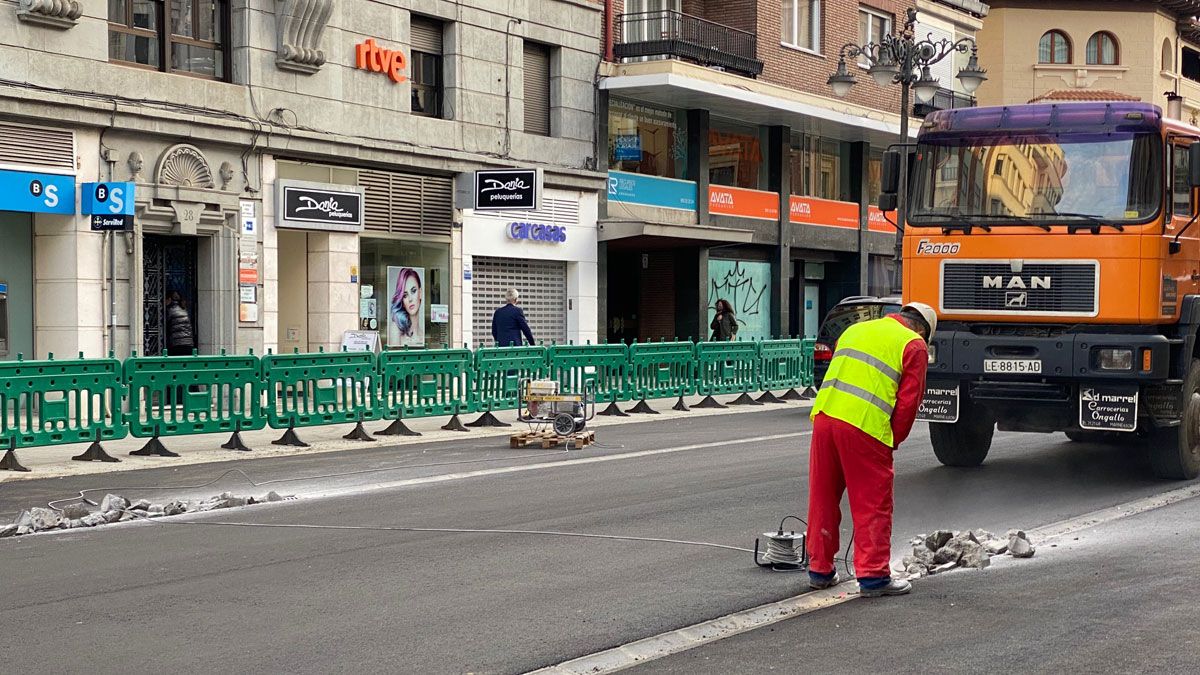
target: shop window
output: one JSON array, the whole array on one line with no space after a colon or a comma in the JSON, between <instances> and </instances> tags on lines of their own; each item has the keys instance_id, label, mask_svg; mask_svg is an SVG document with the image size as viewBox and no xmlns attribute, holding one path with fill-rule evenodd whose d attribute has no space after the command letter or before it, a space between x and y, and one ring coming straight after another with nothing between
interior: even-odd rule
<instances>
[{"instance_id":1,"label":"shop window","mask_svg":"<svg viewBox=\"0 0 1200 675\"><path fill-rule=\"evenodd\" d=\"M413 114L432 117L441 117L443 108L443 24L435 20L413 15L411 21L410 41L411 45L410 73L412 82L411 109Z\"/></svg>"},{"instance_id":2,"label":"shop window","mask_svg":"<svg viewBox=\"0 0 1200 675\"><path fill-rule=\"evenodd\" d=\"M813 51L819 51L820 19L820 0L781 0L781 42L787 45Z\"/></svg>"},{"instance_id":3,"label":"shop window","mask_svg":"<svg viewBox=\"0 0 1200 675\"><path fill-rule=\"evenodd\" d=\"M848 162L844 161L847 145L837 140L805 135L794 135L791 151L792 177L791 194L834 200L845 200L850 197L842 188L849 185L848 177L842 175L848 168Z\"/></svg>"},{"instance_id":4,"label":"shop window","mask_svg":"<svg viewBox=\"0 0 1200 675\"><path fill-rule=\"evenodd\" d=\"M1042 35L1039 45L1038 62L1044 64L1071 64L1071 43L1064 32L1057 30L1051 30Z\"/></svg>"},{"instance_id":5,"label":"shop window","mask_svg":"<svg viewBox=\"0 0 1200 675\"><path fill-rule=\"evenodd\" d=\"M1092 35L1086 46L1086 61L1088 65L1116 65L1119 61L1119 53L1115 37L1110 33L1102 31Z\"/></svg>"},{"instance_id":6,"label":"shop window","mask_svg":"<svg viewBox=\"0 0 1200 675\"><path fill-rule=\"evenodd\" d=\"M891 34L892 20L890 15L864 7L860 7L859 14L859 45L881 44L884 36ZM871 65L863 55L858 62L865 68Z\"/></svg>"},{"instance_id":7,"label":"shop window","mask_svg":"<svg viewBox=\"0 0 1200 675\"><path fill-rule=\"evenodd\" d=\"M661 109L611 98L609 106L608 143L610 168L617 170L648 175L681 179L686 177L687 151L687 121L686 112Z\"/></svg>"},{"instance_id":8,"label":"shop window","mask_svg":"<svg viewBox=\"0 0 1200 675\"><path fill-rule=\"evenodd\" d=\"M759 189L764 159L762 138L755 128L728 127L711 129L709 135L709 180L711 184L752 189Z\"/></svg>"},{"instance_id":9,"label":"shop window","mask_svg":"<svg viewBox=\"0 0 1200 675\"><path fill-rule=\"evenodd\" d=\"M551 132L550 113L551 50L549 46L527 41L524 44L524 129L526 133L549 136Z\"/></svg>"},{"instance_id":10,"label":"shop window","mask_svg":"<svg viewBox=\"0 0 1200 675\"><path fill-rule=\"evenodd\" d=\"M230 18L228 0L108 0L110 60L157 70L225 81L229 76L229 52L227 42Z\"/></svg>"},{"instance_id":11,"label":"shop window","mask_svg":"<svg viewBox=\"0 0 1200 675\"><path fill-rule=\"evenodd\" d=\"M439 348L450 342L449 317L451 312L449 264L450 258L450 244L363 236L360 241L360 267L359 322L361 330L379 330L381 343L390 349L405 347Z\"/></svg>"}]
</instances>

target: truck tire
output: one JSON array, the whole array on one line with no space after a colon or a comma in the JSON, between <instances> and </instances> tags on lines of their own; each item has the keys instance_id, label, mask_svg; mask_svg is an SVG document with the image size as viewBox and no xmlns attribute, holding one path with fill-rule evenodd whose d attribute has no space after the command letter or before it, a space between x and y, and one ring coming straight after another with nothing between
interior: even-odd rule
<instances>
[{"instance_id":1,"label":"truck tire","mask_svg":"<svg viewBox=\"0 0 1200 675\"><path fill-rule=\"evenodd\" d=\"M1149 452L1153 473L1159 478L1177 480L1190 480L1200 476L1200 360L1192 359L1181 393L1182 420L1179 426L1159 430L1152 435Z\"/></svg>"},{"instance_id":2,"label":"truck tire","mask_svg":"<svg viewBox=\"0 0 1200 675\"><path fill-rule=\"evenodd\" d=\"M995 421L991 413L981 406L975 405L964 399L961 403L959 421L953 424L943 423L929 423L931 441L937 458L944 466L959 467L975 467L981 465L989 452L995 427Z\"/></svg>"}]
</instances>

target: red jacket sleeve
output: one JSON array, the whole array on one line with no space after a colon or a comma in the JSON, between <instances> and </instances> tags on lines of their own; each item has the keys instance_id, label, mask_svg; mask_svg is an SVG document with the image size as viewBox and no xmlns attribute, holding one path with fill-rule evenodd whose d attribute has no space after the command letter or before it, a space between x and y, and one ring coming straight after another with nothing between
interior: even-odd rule
<instances>
[{"instance_id":1,"label":"red jacket sleeve","mask_svg":"<svg viewBox=\"0 0 1200 675\"><path fill-rule=\"evenodd\" d=\"M919 340L914 340L907 345L903 354L902 370L896 405L891 420L893 436L893 448L897 448L908 436L915 421L916 415L924 394L928 361L928 352L926 344Z\"/></svg>"}]
</instances>

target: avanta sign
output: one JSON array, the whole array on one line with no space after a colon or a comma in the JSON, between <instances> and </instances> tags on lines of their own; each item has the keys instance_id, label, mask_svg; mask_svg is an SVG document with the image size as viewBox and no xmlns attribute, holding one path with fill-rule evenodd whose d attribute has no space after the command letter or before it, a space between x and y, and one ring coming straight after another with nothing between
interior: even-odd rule
<instances>
[{"instance_id":1,"label":"avanta sign","mask_svg":"<svg viewBox=\"0 0 1200 675\"><path fill-rule=\"evenodd\" d=\"M405 73L407 66L407 61L404 53L398 50L390 50L378 46L373 39L369 38L356 46L356 68L387 74L394 83L401 83L407 79Z\"/></svg>"}]
</instances>

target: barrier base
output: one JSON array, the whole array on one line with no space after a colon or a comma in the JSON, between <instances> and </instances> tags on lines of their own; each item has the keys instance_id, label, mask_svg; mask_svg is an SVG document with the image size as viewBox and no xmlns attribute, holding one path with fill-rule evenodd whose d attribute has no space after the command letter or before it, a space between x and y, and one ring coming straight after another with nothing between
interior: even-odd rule
<instances>
[{"instance_id":1,"label":"barrier base","mask_svg":"<svg viewBox=\"0 0 1200 675\"><path fill-rule=\"evenodd\" d=\"M781 396L780 399L785 402L790 401L795 401L806 400L804 396L793 388L790 389Z\"/></svg>"},{"instance_id":2,"label":"barrier base","mask_svg":"<svg viewBox=\"0 0 1200 675\"><path fill-rule=\"evenodd\" d=\"M513 425L500 421L491 411L485 411L477 420L465 424L466 427L510 427Z\"/></svg>"},{"instance_id":3,"label":"barrier base","mask_svg":"<svg viewBox=\"0 0 1200 675\"><path fill-rule=\"evenodd\" d=\"M755 400L759 403L781 404L786 402L778 397L776 397L771 391L766 391Z\"/></svg>"},{"instance_id":4,"label":"barrier base","mask_svg":"<svg viewBox=\"0 0 1200 675\"><path fill-rule=\"evenodd\" d=\"M141 449L129 452L130 456L149 456L172 457L179 457L180 455L167 449L162 443L158 436L153 436Z\"/></svg>"},{"instance_id":5,"label":"barrier base","mask_svg":"<svg viewBox=\"0 0 1200 675\"><path fill-rule=\"evenodd\" d=\"M755 400L747 393L742 393L738 398L728 403L728 405L743 405L760 406L764 404Z\"/></svg>"},{"instance_id":6,"label":"barrier base","mask_svg":"<svg viewBox=\"0 0 1200 675\"><path fill-rule=\"evenodd\" d=\"M88 447L84 453L70 458L75 461L98 461L112 463L120 462L119 459L108 454L102 447L98 439Z\"/></svg>"},{"instance_id":7,"label":"barrier base","mask_svg":"<svg viewBox=\"0 0 1200 675\"><path fill-rule=\"evenodd\" d=\"M402 419L398 418L391 422L389 426L375 433L378 435L383 435L388 436L392 435L401 436L421 436L421 433L412 430L405 425Z\"/></svg>"},{"instance_id":8,"label":"barrier base","mask_svg":"<svg viewBox=\"0 0 1200 675\"><path fill-rule=\"evenodd\" d=\"M817 391L813 387L809 386L802 392L801 397L806 400L813 399L817 397Z\"/></svg>"},{"instance_id":9,"label":"barrier base","mask_svg":"<svg viewBox=\"0 0 1200 675\"><path fill-rule=\"evenodd\" d=\"M227 442L219 447L223 449L248 452L252 449L245 445L240 435L240 431L235 431Z\"/></svg>"},{"instance_id":10,"label":"barrier base","mask_svg":"<svg viewBox=\"0 0 1200 675\"><path fill-rule=\"evenodd\" d=\"M2 459L0 459L0 470L23 472L30 472L30 469L20 464L15 453L15 448L10 448L5 453Z\"/></svg>"},{"instance_id":11,"label":"barrier base","mask_svg":"<svg viewBox=\"0 0 1200 675\"><path fill-rule=\"evenodd\" d=\"M281 438L271 443L274 445L297 447L310 447L310 445L302 441L297 435L293 426L289 426Z\"/></svg>"},{"instance_id":12,"label":"barrier base","mask_svg":"<svg viewBox=\"0 0 1200 675\"><path fill-rule=\"evenodd\" d=\"M714 409L726 408L727 406L719 402L710 395L704 398L701 402L694 405L693 408Z\"/></svg>"},{"instance_id":13,"label":"barrier base","mask_svg":"<svg viewBox=\"0 0 1200 675\"><path fill-rule=\"evenodd\" d=\"M604 416L610 416L625 417L629 415L620 409L615 401L611 403L603 410L596 414Z\"/></svg>"},{"instance_id":14,"label":"barrier base","mask_svg":"<svg viewBox=\"0 0 1200 675\"><path fill-rule=\"evenodd\" d=\"M361 420L352 431L344 436L343 439L348 440L352 440L374 442L376 439L369 435L363 426Z\"/></svg>"},{"instance_id":15,"label":"barrier base","mask_svg":"<svg viewBox=\"0 0 1200 675\"><path fill-rule=\"evenodd\" d=\"M676 411L690 411L690 409L685 402L683 396L680 396L678 400L674 405L672 409Z\"/></svg>"},{"instance_id":16,"label":"barrier base","mask_svg":"<svg viewBox=\"0 0 1200 675\"><path fill-rule=\"evenodd\" d=\"M626 411L626 412L634 414L659 414L659 412L655 410L649 405L645 399L642 399L632 408Z\"/></svg>"},{"instance_id":17,"label":"barrier base","mask_svg":"<svg viewBox=\"0 0 1200 675\"><path fill-rule=\"evenodd\" d=\"M447 422L448 423L440 428L443 430L452 431L469 432L470 430L462 424L457 413Z\"/></svg>"}]
</instances>

